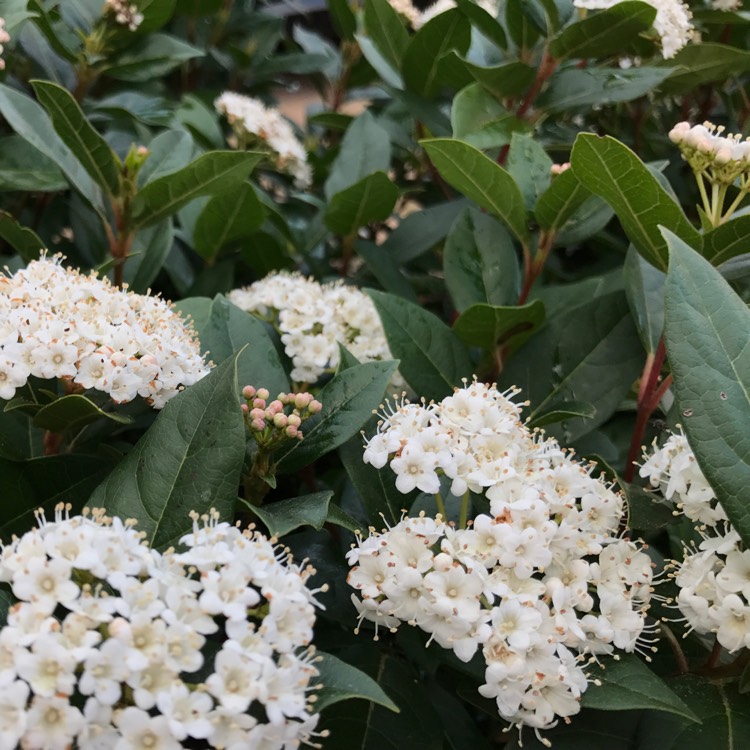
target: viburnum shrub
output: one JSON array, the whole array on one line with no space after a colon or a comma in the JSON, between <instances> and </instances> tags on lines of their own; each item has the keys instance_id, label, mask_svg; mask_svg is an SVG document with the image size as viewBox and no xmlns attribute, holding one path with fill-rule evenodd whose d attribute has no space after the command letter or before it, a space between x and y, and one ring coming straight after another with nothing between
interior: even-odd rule
<instances>
[{"instance_id":1,"label":"viburnum shrub","mask_svg":"<svg viewBox=\"0 0 750 750\"><path fill-rule=\"evenodd\" d=\"M262 0L0 0L0 720L0 746L9 750L171 748L488 750L506 748L710 750L748 745L750 485L750 315L749 17L740 0L330 0L312 7Z\"/></svg>"}]
</instances>

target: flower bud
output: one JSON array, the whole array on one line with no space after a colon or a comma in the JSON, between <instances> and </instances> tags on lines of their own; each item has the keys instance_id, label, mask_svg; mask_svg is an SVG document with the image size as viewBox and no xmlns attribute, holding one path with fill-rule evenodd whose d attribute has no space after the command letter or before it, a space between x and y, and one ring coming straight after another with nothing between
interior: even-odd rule
<instances>
[{"instance_id":1,"label":"flower bud","mask_svg":"<svg viewBox=\"0 0 750 750\"><path fill-rule=\"evenodd\" d=\"M252 385L248 385L242 388L242 397L248 400L252 400L256 394L256 389Z\"/></svg>"},{"instance_id":2,"label":"flower bud","mask_svg":"<svg viewBox=\"0 0 750 750\"><path fill-rule=\"evenodd\" d=\"M260 399L267 400L270 396L270 395L269 391L265 388L261 388L257 390L257 397Z\"/></svg>"},{"instance_id":3,"label":"flower bud","mask_svg":"<svg viewBox=\"0 0 750 750\"><path fill-rule=\"evenodd\" d=\"M288 423L288 419L286 415L282 413L276 413L273 417L273 423L275 427L280 428L285 428Z\"/></svg>"},{"instance_id":4,"label":"flower bud","mask_svg":"<svg viewBox=\"0 0 750 750\"><path fill-rule=\"evenodd\" d=\"M308 410L311 414L315 414L320 412L323 407L321 403L316 400L312 400L308 406Z\"/></svg>"},{"instance_id":5,"label":"flower bud","mask_svg":"<svg viewBox=\"0 0 750 750\"><path fill-rule=\"evenodd\" d=\"M308 406L313 399L311 394L305 392L296 394L294 400L294 404L297 409L303 409Z\"/></svg>"}]
</instances>

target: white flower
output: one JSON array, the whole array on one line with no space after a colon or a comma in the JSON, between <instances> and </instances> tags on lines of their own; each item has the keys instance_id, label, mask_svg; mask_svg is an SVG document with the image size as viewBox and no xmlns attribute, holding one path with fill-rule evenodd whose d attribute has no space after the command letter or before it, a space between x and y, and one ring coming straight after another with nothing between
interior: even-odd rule
<instances>
[{"instance_id":1,"label":"white flower","mask_svg":"<svg viewBox=\"0 0 750 750\"><path fill-rule=\"evenodd\" d=\"M180 742L171 735L168 719L164 716L151 717L146 712L134 707L126 707L119 716L117 723L122 735L112 750L140 750L145 747L151 750L181 750L182 746Z\"/></svg>"},{"instance_id":2,"label":"white flower","mask_svg":"<svg viewBox=\"0 0 750 750\"><path fill-rule=\"evenodd\" d=\"M74 738L82 730L84 723L83 716L79 710L69 704L66 698L54 696L48 697L34 697L27 715L27 729L23 736L22 745L27 750L68 750L71 746Z\"/></svg>"}]
</instances>

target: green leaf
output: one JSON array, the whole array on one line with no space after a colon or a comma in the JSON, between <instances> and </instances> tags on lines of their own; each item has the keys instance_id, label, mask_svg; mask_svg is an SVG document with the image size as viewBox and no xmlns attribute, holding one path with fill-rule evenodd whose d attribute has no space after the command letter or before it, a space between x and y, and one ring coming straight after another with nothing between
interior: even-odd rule
<instances>
[{"instance_id":1,"label":"green leaf","mask_svg":"<svg viewBox=\"0 0 750 750\"><path fill-rule=\"evenodd\" d=\"M523 196L517 184L508 172L473 146L456 140L448 139L432 139L420 141L431 160L440 173L448 183L476 202L479 206L492 212L504 222L517 239L523 243L529 239Z\"/></svg>"},{"instance_id":2,"label":"green leaf","mask_svg":"<svg viewBox=\"0 0 750 750\"><path fill-rule=\"evenodd\" d=\"M491 217L472 208L468 208L459 217L454 224L444 246L443 267L447 287L457 311L462 312L474 303L488 303L492 305L509 305L517 301L520 289L520 270L516 252L511 239L504 227Z\"/></svg>"},{"instance_id":3,"label":"green leaf","mask_svg":"<svg viewBox=\"0 0 750 750\"><path fill-rule=\"evenodd\" d=\"M133 222L135 227L141 228L158 222L172 215L183 206L195 198L206 195L214 195L224 193L234 184L241 184L256 164L260 162L264 155L256 152L246 152L218 151L204 154L188 165L178 171L151 181L138 193L133 205Z\"/></svg>"},{"instance_id":4,"label":"green leaf","mask_svg":"<svg viewBox=\"0 0 750 750\"><path fill-rule=\"evenodd\" d=\"M128 424L133 420L129 417L115 412L106 412L84 395L78 394L68 394L44 406L36 412L33 421L35 426L58 434L74 433L86 426L102 418L108 419L121 424Z\"/></svg>"},{"instance_id":5,"label":"green leaf","mask_svg":"<svg viewBox=\"0 0 750 750\"><path fill-rule=\"evenodd\" d=\"M544 323L545 313L544 305L539 299L521 306L496 306L485 304L474 304L463 312L454 323L453 330L467 344L481 347L488 351L493 351L499 347L509 346L509 351L515 350L533 334Z\"/></svg>"},{"instance_id":6,"label":"green leaf","mask_svg":"<svg viewBox=\"0 0 750 750\"><path fill-rule=\"evenodd\" d=\"M364 58L386 84L397 90L403 89L403 82L399 73L378 50L370 38L356 33L355 37Z\"/></svg>"},{"instance_id":7,"label":"green leaf","mask_svg":"<svg viewBox=\"0 0 750 750\"><path fill-rule=\"evenodd\" d=\"M245 454L245 430L237 386L237 356L222 363L210 374L169 401L150 428L114 470L95 490L88 503L89 507L105 507L110 514L139 519L138 527L155 548L164 549L176 544L181 536L190 531L192 522L188 514L193 511L203 514L213 507L226 519L231 520Z\"/></svg>"},{"instance_id":8,"label":"green leaf","mask_svg":"<svg viewBox=\"0 0 750 750\"><path fill-rule=\"evenodd\" d=\"M590 134L581 134L577 138L572 151L571 162L576 175L586 188L603 198L614 209L629 239L646 260L659 269L667 270L667 244L658 229L663 226L676 233L680 238L697 247L701 247L701 237L685 216L681 208L667 193L635 153L618 141L608 136L603 138Z\"/></svg>"},{"instance_id":9,"label":"green leaf","mask_svg":"<svg viewBox=\"0 0 750 750\"><path fill-rule=\"evenodd\" d=\"M473 27L479 31L489 40L503 50L507 49L507 38L502 26L493 15L483 7L469 0L457 0L456 4L460 11L469 18Z\"/></svg>"},{"instance_id":10,"label":"green leaf","mask_svg":"<svg viewBox=\"0 0 750 750\"><path fill-rule=\"evenodd\" d=\"M328 517L329 504L333 494L332 489L290 499L269 503L260 508L243 501L245 507L259 518L266 526L270 534L275 537L281 537L302 526L311 526L317 530L321 530Z\"/></svg>"},{"instance_id":11,"label":"green leaf","mask_svg":"<svg viewBox=\"0 0 750 750\"><path fill-rule=\"evenodd\" d=\"M556 231L560 230L573 215L591 195L590 190L583 186L572 169L568 169L554 178L547 189L539 198L535 207L535 215L537 220L542 228Z\"/></svg>"},{"instance_id":12,"label":"green leaf","mask_svg":"<svg viewBox=\"0 0 750 750\"><path fill-rule=\"evenodd\" d=\"M625 492L627 499L627 507L628 513L627 528L642 531L652 531L662 529L676 521L674 507L671 503L660 502L656 496L635 484L628 484L619 478L618 482Z\"/></svg>"},{"instance_id":13,"label":"green leaf","mask_svg":"<svg viewBox=\"0 0 750 750\"><path fill-rule=\"evenodd\" d=\"M273 394L290 391L290 384L275 347L263 323L231 303L220 294L212 300L205 298L193 298L180 301L174 306L183 317L191 316L201 344L201 351L218 364L230 358L237 352L242 351L237 361L238 386L253 385L257 388L265 387Z\"/></svg>"},{"instance_id":14,"label":"green leaf","mask_svg":"<svg viewBox=\"0 0 750 750\"><path fill-rule=\"evenodd\" d=\"M541 32L547 34L547 29L532 21L533 15L530 11L532 4L529 0L507 0L505 7L505 15L506 25L509 35L519 49L523 50L531 48L539 37Z\"/></svg>"},{"instance_id":15,"label":"green leaf","mask_svg":"<svg viewBox=\"0 0 750 750\"><path fill-rule=\"evenodd\" d=\"M357 183L377 171L387 172L390 167L391 149L388 133L375 119L369 111L366 111L350 124L345 134L338 154L331 167L330 173L324 187L326 198L330 199L337 193Z\"/></svg>"},{"instance_id":16,"label":"green leaf","mask_svg":"<svg viewBox=\"0 0 750 750\"><path fill-rule=\"evenodd\" d=\"M697 723L700 721L693 711L655 674L635 654L621 654L619 660L607 660L605 668L592 667L592 682L594 677L601 681L601 686L592 686L583 694L582 705L586 707L609 711L616 711L638 709L651 709L674 714Z\"/></svg>"},{"instance_id":17,"label":"green leaf","mask_svg":"<svg viewBox=\"0 0 750 750\"><path fill-rule=\"evenodd\" d=\"M357 698L373 702L398 714L399 709L376 682L365 673L333 656L323 652L318 652L319 660L315 663L319 673L318 680L324 687L316 693L318 699L315 705L316 711L322 711L327 707L341 701Z\"/></svg>"},{"instance_id":18,"label":"green leaf","mask_svg":"<svg viewBox=\"0 0 750 750\"><path fill-rule=\"evenodd\" d=\"M364 23L367 33L375 47L389 65L396 71L400 70L404 54L409 44L409 35L397 12L393 9L388 0L366 0L364 4Z\"/></svg>"},{"instance_id":19,"label":"green leaf","mask_svg":"<svg viewBox=\"0 0 750 750\"><path fill-rule=\"evenodd\" d=\"M655 353L664 330L664 290L665 274L651 265L630 246L623 267L623 276L626 294L642 342L647 352Z\"/></svg>"},{"instance_id":20,"label":"green leaf","mask_svg":"<svg viewBox=\"0 0 750 750\"><path fill-rule=\"evenodd\" d=\"M750 328L750 312L745 303L709 263L675 236L665 232L670 250L670 261L665 288L665 342L674 380L673 386L677 412L699 465L734 527L746 543L750 544L750 507L746 501L747 486L750 481L750 433L747 428L750 418L750 348L747 344L747 332Z\"/></svg>"},{"instance_id":21,"label":"green leaf","mask_svg":"<svg viewBox=\"0 0 750 750\"><path fill-rule=\"evenodd\" d=\"M139 185L142 186L158 178L181 169L189 163L193 152L194 146L193 140L189 133L183 130L168 130L157 135L148 145L149 155L138 176Z\"/></svg>"},{"instance_id":22,"label":"green leaf","mask_svg":"<svg viewBox=\"0 0 750 750\"><path fill-rule=\"evenodd\" d=\"M129 47L120 55L109 58L103 69L107 76L118 80L136 83L150 81L164 76L188 60L204 56L204 51L168 34L156 33L148 35Z\"/></svg>"},{"instance_id":23,"label":"green leaf","mask_svg":"<svg viewBox=\"0 0 750 750\"><path fill-rule=\"evenodd\" d=\"M65 89L49 81L36 80L31 82L38 99L48 112L55 129L62 140L97 184L113 196L119 195L121 190L120 177L121 166L113 151L101 135L92 127L73 96Z\"/></svg>"},{"instance_id":24,"label":"green leaf","mask_svg":"<svg viewBox=\"0 0 750 750\"><path fill-rule=\"evenodd\" d=\"M0 237L11 245L24 261L28 262L38 259L45 248L44 242L38 237L34 231L26 227L22 227L10 214L4 211L0 211Z\"/></svg>"},{"instance_id":25,"label":"green leaf","mask_svg":"<svg viewBox=\"0 0 750 750\"><path fill-rule=\"evenodd\" d=\"M596 415L596 409L592 405L585 402L577 401L571 401L554 407L542 414L539 414L525 422L526 426L530 429L534 429L573 418L593 419Z\"/></svg>"},{"instance_id":26,"label":"green leaf","mask_svg":"<svg viewBox=\"0 0 750 750\"><path fill-rule=\"evenodd\" d=\"M549 50L551 55L558 60L569 58L603 58L624 51L637 36L650 28L656 15L656 8L646 3L633 0L627 0L570 25L551 41Z\"/></svg>"},{"instance_id":27,"label":"green leaf","mask_svg":"<svg viewBox=\"0 0 750 750\"><path fill-rule=\"evenodd\" d=\"M303 440L294 442L290 448L277 457L282 471L295 471L311 463L321 456L339 447L353 436L363 427L382 400L389 382L399 363L393 361L381 362L375 361L354 366L338 373L321 391L317 398L323 406L322 411L308 419L302 426Z\"/></svg>"},{"instance_id":28,"label":"green leaf","mask_svg":"<svg viewBox=\"0 0 750 750\"><path fill-rule=\"evenodd\" d=\"M417 296L409 282L401 272L396 262L383 246L379 246L365 240L356 240L355 245L355 250L365 263L368 270L382 286L384 290L402 297L413 302L418 302Z\"/></svg>"},{"instance_id":29,"label":"green leaf","mask_svg":"<svg viewBox=\"0 0 750 750\"><path fill-rule=\"evenodd\" d=\"M462 55L466 53L471 42L471 26L465 15L457 9L449 9L435 16L419 29L410 42L403 57L401 70L406 87L424 97L433 97L445 82L445 70L452 61L445 56L450 52L455 51Z\"/></svg>"},{"instance_id":30,"label":"green leaf","mask_svg":"<svg viewBox=\"0 0 750 750\"><path fill-rule=\"evenodd\" d=\"M750 52L743 48L708 42L698 44L689 44L679 51L675 56L664 63L669 65L672 72L659 89L669 93L680 93L689 91L703 84L718 81L724 81L730 77L739 75L750 70Z\"/></svg>"},{"instance_id":31,"label":"green leaf","mask_svg":"<svg viewBox=\"0 0 750 750\"><path fill-rule=\"evenodd\" d=\"M248 182L244 182L231 190L217 195L208 202L199 215L193 230L193 244L197 252L204 258L208 260L214 259L222 248L234 241L248 238L262 226L265 216L265 211L252 186Z\"/></svg>"},{"instance_id":32,"label":"green leaf","mask_svg":"<svg viewBox=\"0 0 750 750\"><path fill-rule=\"evenodd\" d=\"M549 187L552 177L551 168L554 163L541 146L530 135L513 133L507 157L507 170L520 188L523 195L526 207L530 212L534 209L538 199Z\"/></svg>"},{"instance_id":33,"label":"green leaf","mask_svg":"<svg viewBox=\"0 0 750 750\"><path fill-rule=\"evenodd\" d=\"M590 419L570 419L549 431L565 444L569 444L605 422L611 417L643 368L643 351L623 292L615 292L598 297L551 317L542 329L507 363L502 376L502 384L521 386L525 398L531 400L532 410L529 416L533 419L568 403L581 401L593 405L597 415Z\"/></svg>"},{"instance_id":34,"label":"green leaf","mask_svg":"<svg viewBox=\"0 0 750 750\"><path fill-rule=\"evenodd\" d=\"M102 217L106 216L106 210L101 190L84 169L79 161L56 133L50 118L42 107L29 97L3 84L0 84L0 111L10 127L19 135L59 166L69 181Z\"/></svg>"},{"instance_id":35,"label":"green leaf","mask_svg":"<svg viewBox=\"0 0 750 750\"><path fill-rule=\"evenodd\" d=\"M4 0L0 5L0 11L5 21L5 29L13 40L16 36L21 26L28 18L34 18L36 14L33 10L28 8L29 4L27 0Z\"/></svg>"},{"instance_id":36,"label":"green leaf","mask_svg":"<svg viewBox=\"0 0 750 750\"><path fill-rule=\"evenodd\" d=\"M353 11L350 6L348 0L329 0L328 5L330 16L336 31L342 39L353 40L356 29L356 18Z\"/></svg>"},{"instance_id":37,"label":"green leaf","mask_svg":"<svg viewBox=\"0 0 750 750\"><path fill-rule=\"evenodd\" d=\"M535 69L527 64L515 61L489 67L485 67L472 63L467 60L461 60L469 73L481 86L498 99L510 96L516 96L527 90L534 80L535 76Z\"/></svg>"},{"instance_id":38,"label":"green leaf","mask_svg":"<svg viewBox=\"0 0 750 750\"><path fill-rule=\"evenodd\" d=\"M513 115L478 83L473 83L461 90L453 100L451 112L451 122L454 138L462 140L481 149L491 148L505 145L510 142L512 133L528 129L528 124Z\"/></svg>"},{"instance_id":39,"label":"green leaf","mask_svg":"<svg viewBox=\"0 0 750 750\"><path fill-rule=\"evenodd\" d=\"M124 267L124 276L129 285L131 290L144 295L154 282L165 263L173 245L174 235L174 227L171 219L167 219L138 232L135 237L131 251L131 255Z\"/></svg>"},{"instance_id":40,"label":"green leaf","mask_svg":"<svg viewBox=\"0 0 750 750\"><path fill-rule=\"evenodd\" d=\"M68 187L68 183L58 166L50 159L27 141L17 135L12 135L0 139L0 162L4 166L0 172L0 191L49 192L65 191Z\"/></svg>"},{"instance_id":41,"label":"green leaf","mask_svg":"<svg viewBox=\"0 0 750 750\"><path fill-rule=\"evenodd\" d=\"M434 315L421 307L393 295L368 289L380 317L392 355L400 360L399 371L415 392L428 399L439 399L449 394L460 382L462 377L472 377L473 367L467 349L448 326Z\"/></svg>"},{"instance_id":42,"label":"green leaf","mask_svg":"<svg viewBox=\"0 0 750 750\"><path fill-rule=\"evenodd\" d=\"M602 105L635 100L658 88L669 75L671 69L643 66L629 69L596 67L579 68L575 67L563 68L559 70L551 77L547 89L541 94L536 103L538 108L548 113L555 113L573 109L583 109L595 105Z\"/></svg>"},{"instance_id":43,"label":"green leaf","mask_svg":"<svg viewBox=\"0 0 750 750\"><path fill-rule=\"evenodd\" d=\"M324 215L324 220L329 229L342 236L352 235L361 227L375 221L383 221L389 217L399 196L399 189L389 178L385 172L379 171L332 195Z\"/></svg>"},{"instance_id":44,"label":"green leaf","mask_svg":"<svg viewBox=\"0 0 750 750\"><path fill-rule=\"evenodd\" d=\"M750 215L741 215L706 232L703 238L703 256L709 260L713 266L717 266L731 259L747 252L750 245Z\"/></svg>"}]
</instances>

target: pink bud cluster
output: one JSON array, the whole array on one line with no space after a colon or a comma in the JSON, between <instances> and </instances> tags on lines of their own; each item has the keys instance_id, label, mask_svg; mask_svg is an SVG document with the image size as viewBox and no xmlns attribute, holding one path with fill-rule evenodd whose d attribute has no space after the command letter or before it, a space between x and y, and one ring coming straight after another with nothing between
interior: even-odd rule
<instances>
[{"instance_id":1,"label":"pink bud cluster","mask_svg":"<svg viewBox=\"0 0 750 750\"><path fill-rule=\"evenodd\" d=\"M4 50L3 45L10 41L11 38L9 34L5 29L5 19L0 17L0 55ZM5 70L5 61L0 57L0 70Z\"/></svg>"},{"instance_id":2,"label":"pink bud cluster","mask_svg":"<svg viewBox=\"0 0 750 750\"><path fill-rule=\"evenodd\" d=\"M275 399L269 401L271 392L264 388L257 389L248 384L242 391L242 395L246 402L242 407L246 422L256 441L268 448L286 439L303 439L303 434L300 428L303 422L311 416L320 412L323 405L309 393L279 393Z\"/></svg>"}]
</instances>

